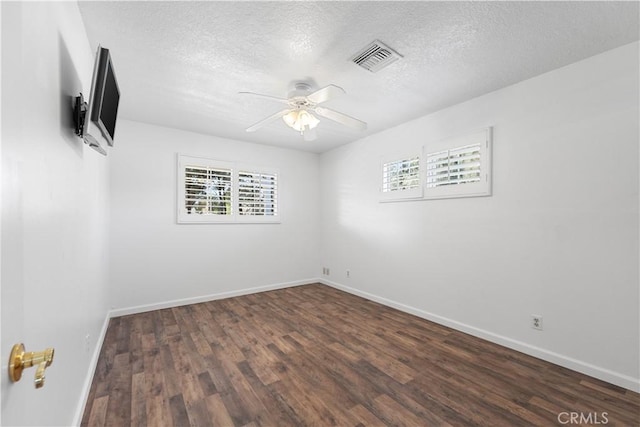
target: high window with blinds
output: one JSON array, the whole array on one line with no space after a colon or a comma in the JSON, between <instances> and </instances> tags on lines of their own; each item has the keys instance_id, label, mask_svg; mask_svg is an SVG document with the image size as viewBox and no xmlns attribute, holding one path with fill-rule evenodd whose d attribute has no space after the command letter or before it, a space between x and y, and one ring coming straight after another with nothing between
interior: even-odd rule
<instances>
[{"instance_id":1,"label":"high window with blinds","mask_svg":"<svg viewBox=\"0 0 640 427\"><path fill-rule=\"evenodd\" d=\"M381 201L387 201L401 200L421 197L421 193L420 156L417 154L398 156L381 160Z\"/></svg>"},{"instance_id":2,"label":"high window with blinds","mask_svg":"<svg viewBox=\"0 0 640 427\"><path fill-rule=\"evenodd\" d=\"M426 182L427 188L432 188L447 185L458 185L481 181L481 158L480 153L481 147L480 143L466 146L442 151L435 153L428 154L426 160Z\"/></svg>"},{"instance_id":3,"label":"high window with blinds","mask_svg":"<svg viewBox=\"0 0 640 427\"><path fill-rule=\"evenodd\" d=\"M223 223L246 222L279 222L278 207L278 175L276 171L234 163L182 155L178 155L177 199L178 207L177 219L179 223Z\"/></svg>"},{"instance_id":4,"label":"high window with blinds","mask_svg":"<svg viewBox=\"0 0 640 427\"><path fill-rule=\"evenodd\" d=\"M484 196L491 194L491 129L487 128L480 131L457 137L443 140L425 145L425 165L424 198L429 199Z\"/></svg>"},{"instance_id":5,"label":"high window with blinds","mask_svg":"<svg viewBox=\"0 0 640 427\"><path fill-rule=\"evenodd\" d=\"M380 202L392 201L421 200L484 196L491 195L491 168L492 128L485 129L455 137L427 143L419 151L403 155L390 156L381 160L380 175Z\"/></svg>"},{"instance_id":6,"label":"high window with blinds","mask_svg":"<svg viewBox=\"0 0 640 427\"><path fill-rule=\"evenodd\" d=\"M383 164L382 185L382 191L386 192L403 191L417 188L420 186L419 163L419 157L415 155L415 157L388 162Z\"/></svg>"}]
</instances>

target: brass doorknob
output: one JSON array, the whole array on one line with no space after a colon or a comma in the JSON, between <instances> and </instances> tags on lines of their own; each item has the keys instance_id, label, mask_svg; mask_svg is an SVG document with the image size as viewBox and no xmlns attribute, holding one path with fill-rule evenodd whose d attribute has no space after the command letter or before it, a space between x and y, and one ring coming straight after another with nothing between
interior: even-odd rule
<instances>
[{"instance_id":1,"label":"brass doorknob","mask_svg":"<svg viewBox=\"0 0 640 427\"><path fill-rule=\"evenodd\" d=\"M39 352L25 352L24 344L20 343L14 345L10 354L9 367L9 377L13 383L20 380L24 369L37 365L34 382L35 384L35 388L40 388L44 385L45 375L45 369L51 365L54 355L54 348L47 348L46 350Z\"/></svg>"}]
</instances>

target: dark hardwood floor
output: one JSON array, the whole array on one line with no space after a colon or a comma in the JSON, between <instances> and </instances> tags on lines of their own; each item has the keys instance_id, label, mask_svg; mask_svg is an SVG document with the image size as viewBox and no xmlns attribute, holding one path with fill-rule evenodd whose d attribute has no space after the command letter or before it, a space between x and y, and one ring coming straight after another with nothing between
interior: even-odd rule
<instances>
[{"instance_id":1,"label":"dark hardwood floor","mask_svg":"<svg viewBox=\"0 0 640 427\"><path fill-rule=\"evenodd\" d=\"M569 421L624 426L639 426L640 395L575 372L320 284L315 284L115 318L110 321L81 426L278 426L471 426L578 425Z\"/></svg>"}]
</instances>

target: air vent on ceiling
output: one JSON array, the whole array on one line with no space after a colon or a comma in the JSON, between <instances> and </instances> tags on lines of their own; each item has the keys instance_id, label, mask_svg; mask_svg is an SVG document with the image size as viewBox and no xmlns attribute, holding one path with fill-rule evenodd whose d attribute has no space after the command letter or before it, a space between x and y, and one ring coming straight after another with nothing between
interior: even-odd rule
<instances>
[{"instance_id":1,"label":"air vent on ceiling","mask_svg":"<svg viewBox=\"0 0 640 427\"><path fill-rule=\"evenodd\" d=\"M379 40L375 40L351 58L351 61L363 68L374 73L378 71L399 59L403 57L402 56L386 45Z\"/></svg>"}]
</instances>

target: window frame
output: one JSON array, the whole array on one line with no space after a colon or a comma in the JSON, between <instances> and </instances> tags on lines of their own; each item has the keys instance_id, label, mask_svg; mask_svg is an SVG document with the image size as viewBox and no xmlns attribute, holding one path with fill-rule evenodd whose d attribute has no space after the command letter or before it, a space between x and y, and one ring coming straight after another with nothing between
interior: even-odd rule
<instances>
[{"instance_id":1,"label":"window frame","mask_svg":"<svg viewBox=\"0 0 640 427\"><path fill-rule=\"evenodd\" d=\"M217 224L258 223L280 223L282 218L280 207L280 172L276 169L237 162L232 162L196 156L191 156L177 153L177 198L176 202L177 214L176 220L178 224ZM187 214L185 204L185 195L186 166L194 166L230 170L231 176L231 215L213 215ZM239 171L256 174L274 175L276 180L275 195L275 215L240 215L239 204Z\"/></svg>"}]
</instances>

